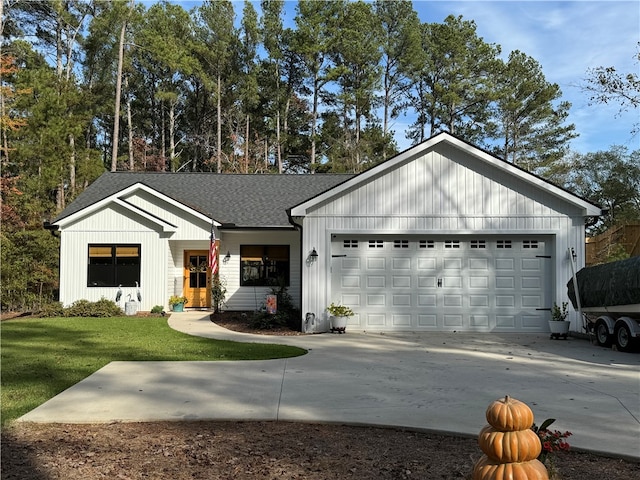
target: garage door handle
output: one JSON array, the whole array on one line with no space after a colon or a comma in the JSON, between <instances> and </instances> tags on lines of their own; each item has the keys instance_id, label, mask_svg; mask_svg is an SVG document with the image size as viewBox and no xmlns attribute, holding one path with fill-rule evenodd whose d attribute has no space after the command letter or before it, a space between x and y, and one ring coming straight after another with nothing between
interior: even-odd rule
<instances>
[{"instance_id":1,"label":"garage door handle","mask_svg":"<svg viewBox=\"0 0 640 480\"><path fill-rule=\"evenodd\" d=\"M437 287L442 287L442 280L440 277L437 281Z\"/></svg>"}]
</instances>

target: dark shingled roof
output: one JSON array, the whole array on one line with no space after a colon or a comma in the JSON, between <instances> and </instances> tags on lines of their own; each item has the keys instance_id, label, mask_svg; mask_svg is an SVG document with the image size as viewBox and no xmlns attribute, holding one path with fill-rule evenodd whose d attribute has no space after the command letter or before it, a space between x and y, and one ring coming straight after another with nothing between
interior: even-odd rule
<instances>
[{"instance_id":1,"label":"dark shingled roof","mask_svg":"<svg viewBox=\"0 0 640 480\"><path fill-rule=\"evenodd\" d=\"M76 198L52 223L56 222L135 184L141 183L223 224L234 224L239 227L291 227L286 210L315 196L345 181L354 176L347 174L280 175L256 175L201 173L129 172L107 172L101 176Z\"/></svg>"}]
</instances>

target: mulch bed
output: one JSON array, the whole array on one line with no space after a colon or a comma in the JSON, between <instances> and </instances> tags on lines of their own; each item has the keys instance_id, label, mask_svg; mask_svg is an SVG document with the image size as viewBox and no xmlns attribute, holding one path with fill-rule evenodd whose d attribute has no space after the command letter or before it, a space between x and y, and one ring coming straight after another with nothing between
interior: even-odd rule
<instances>
[{"instance_id":1,"label":"mulch bed","mask_svg":"<svg viewBox=\"0 0 640 480\"><path fill-rule=\"evenodd\" d=\"M469 479L474 463L481 455L475 439L415 432L405 430L368 427L262 422L155 422L151 423L115 423L103 425L35 424L17 424L3 432L1 478L5 480L24 479L44 480L153 479L189 480L198 479L279 479L284 480L373 479L384 480L413 479ZM640 477L640 464L578 452L563 453L555 461L557 478L565 480L635 480Z\"/></svg>"}]
</instances>

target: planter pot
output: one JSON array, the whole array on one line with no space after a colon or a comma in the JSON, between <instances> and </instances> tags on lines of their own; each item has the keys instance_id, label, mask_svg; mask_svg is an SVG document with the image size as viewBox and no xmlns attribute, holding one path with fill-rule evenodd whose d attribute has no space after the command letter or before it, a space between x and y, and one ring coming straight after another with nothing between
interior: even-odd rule
<instances>
[{"instance_id":1,"label":"planter pot","mask_svg":"<svg viewBox=\"0 0 640 480\"><path fill-rule=\"evenodd\" d=\"M133 316L136 315L137 311L137 303L133 301L128 301L126 302L125 303L125 315L129 316Z\"/></svg>"},{"instance_id":2,"label":"planter pot","mask_svg":"<svg viewBox=\"0 0 640 480\"><path fill-rule=\"evenodd\" d=\"M331 332L345 333L348 319L348 317L345 317L331 316Z\"/></svg>"},{"instance_id":3,"label":"planter pot","mask_svg":"<svg viewBox=\"0 0 640 480\"><path fill-rule=\"evenodd\" d=\"M565 339L567 338L569 329L570 323L569 321L549 321L549 326L551 333L551 338L559 338L561 337Z\"/></svg>"},{"instance_id":4,"label":"planter pot","mask_svg":"<svg viewBox=\"0 0 640 480\"><path fill-rule=\"evenodd\" d=\"M177 303L179 304L174 304L172 307L172 311L175 312L183 312L184 310L184 304L182 303Z\"/></svg>"}]
</instances>

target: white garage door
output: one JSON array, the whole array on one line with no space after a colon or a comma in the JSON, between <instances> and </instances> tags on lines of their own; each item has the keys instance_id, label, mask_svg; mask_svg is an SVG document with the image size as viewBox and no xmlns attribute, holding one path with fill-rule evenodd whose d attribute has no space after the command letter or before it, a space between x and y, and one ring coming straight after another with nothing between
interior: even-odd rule
<instances>
[{"instance_id":1,"label":"white garage door","mask_svg":"<svg viewBox=\"0 0 640 480\"><path fill-rule=\"evenodd\" d=\"M332 241L332 300L351 306L357 314L349 322L352 327L366 330L451 331L513 331L546 332L551 302L551 240L543 236L473 237L453 236L443 237L334 235Z\"/></svg>"}]
</instances>

